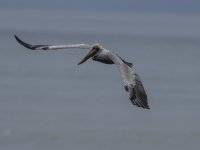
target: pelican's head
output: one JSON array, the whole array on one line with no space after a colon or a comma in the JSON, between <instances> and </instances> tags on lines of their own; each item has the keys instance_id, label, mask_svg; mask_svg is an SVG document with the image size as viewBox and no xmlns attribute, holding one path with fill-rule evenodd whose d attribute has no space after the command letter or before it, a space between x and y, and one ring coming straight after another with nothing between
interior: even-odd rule
<instances>
[{"instance_id":1,"label":"pelican's head","mask_svg":"<svg viewBox=\"0 0 200 150\"><path fill-rule=\"evenodd\" d=\"M96 54L98 53L96 52L100 52L98 51L102 49L102 46L98 43L94 43L96 44L93 44L91 49L87 54L78 64L79 65L83 63L88 60L88 59L92 57Z\"/></svg>"}]
</instances>

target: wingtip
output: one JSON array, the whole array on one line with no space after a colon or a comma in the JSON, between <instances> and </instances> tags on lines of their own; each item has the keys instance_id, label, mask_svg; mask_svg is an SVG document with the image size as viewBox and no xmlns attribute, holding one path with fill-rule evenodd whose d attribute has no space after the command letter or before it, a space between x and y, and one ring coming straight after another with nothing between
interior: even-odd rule
<instances>
[{"instance_id":1,"label":"wingtip","mask_svg":"<svg viewBox=\"0 0 200 150\"><path fill-rule=\"evenodd\" d=\"M143 106L145 107L141 107L145 109L150 109L149 105L148 104L148 103Z\"/></svg>"},{"instance_id":2,"label":"wingtip","mask_svg":"<svg viewBox=\"0 0 200 150\"><path fill-rule=\"evenodd\" d=\"M144 109L148 109L149 111L150 107L148 105L144 106L140 106L136 105L139 107L143 108Z\"/></svg>"},{"instance_id":3,"label":"wingtip","mask_svg":"<svg viewBox=\"0 0 200 150\"><path fill-rule=\"evenodd\" d=\"M15 34L14 35L14 36L17 42L23 45L24 46L22 43L22 42L19 37Z\"/></svg>"},{"instance_id":4,"label":"wingtip","mask_svg":"<svg viewBox=\"0 0 200 150\"><path fill-rule=\"evenodd\" d=\"M34 48L32 47L33 46L21 40L18 36L14 34L14 36L17 42L24 46L25 47L29 49L34 50Z\"/></svg>"},{"instance_id":5,"label":"wingtip","mask_svg":"<svg viewBox=\"0 0 200 150\"><path fill-rule=\"evenodd\" d=\"M150 109L150 107L148 106L146 106L146 109Z\"/></svg>"},{"instance_id":6,"label":"wingtip","mask_svg":"<svg viewBox=\"0 0 200 150\"><path fill-rule=\"evenodd\" d=\"M136 106L144 109L148 109L149 111L150 107L148 106L140 106L136 105Z\"/></svg>"},{"instance_id":7,"label":"wingtip","mask_svg":"<svg viewBox=\"0 0 200 150\"><path fill-rule=\"evenodd\" d=\"M132 104L140 108L146 109L150 109L149 105L147 104L149 103L145 103L138 101L136 101L136 99L132 97L128 98L130 99Z\"/></svg>"},{"instance_id":8,"label":"wingtip","mask_svg":"<svg viewBox=\"0 0 200 150\"><path fill-rule=\"evenodd\" d=\"M15 33L14 35L15 38L18 42L19 39L17 35Z\"/></svg>"}]
</instances>

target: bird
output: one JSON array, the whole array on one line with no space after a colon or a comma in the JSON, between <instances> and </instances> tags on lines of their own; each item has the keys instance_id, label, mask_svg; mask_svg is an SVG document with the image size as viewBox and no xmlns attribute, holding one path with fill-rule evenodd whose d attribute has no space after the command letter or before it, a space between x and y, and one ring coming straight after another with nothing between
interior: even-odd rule
<instances>
[{"instance_id":1,"label":"bird","mask_svg":"<svg viewBox=\"0 0 200 150\"><path fill-rule=\"evenodd\" d=\"M123 59L118 55L113 52L112 51L105 48L100 44L99 43L95 43L91 45L89 44L76 44L56 45L33 45L28 43L21 40L18 36L14 35L15 39L22 45L27 48L33 50L54 50L65 49L74 48L87 49L90 51L80 60L81 61L77 64L80 65L87 61L87 60L91 58L92 60L100 62L106 64L115 64L119 70L122 81L125 91L129 93L129 98L132 104L138 107L145 109L150 109L149 105L148 104L147 95L142 82L139 76L135 71L133 68L133 64Z\"/></svg>"}]
</instances>

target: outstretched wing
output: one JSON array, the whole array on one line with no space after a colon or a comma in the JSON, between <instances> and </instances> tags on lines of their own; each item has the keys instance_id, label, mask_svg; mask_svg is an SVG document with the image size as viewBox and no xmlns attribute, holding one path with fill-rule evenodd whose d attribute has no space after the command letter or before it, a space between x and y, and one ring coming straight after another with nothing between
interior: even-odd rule
<instances>
[{"instance_id":1,"label":"outstretched wing","mask_svg":"<svg viewBox=\"0 0 200 150\"><path fill-rule=\"evenodd\" d=\"M122 81L126 91L129 92L130 96L129 99L131 100L132 104L145 109L149 109L148 103L147 100L147 96L145 90L139 77L138 74L134 73L134 72L128 65L123 62L119 56L111 52L108 54L111 60L115 63L119 70L122 78Z\"/></svg>"},{"instance_id":2,"label":"outstretched wing","mask_svg":"<svg viewBox=\"0 0 200 150\"><path fill-rule=\"evenodd\" d=\"M60 49L75 48L87 49L91 48L91 45L85 44L77 44L61 45L32 45L27 43L23 41L18 37L15 35L14 35L16 40L22 45L27 48L33 50L55 50Z\"/></svg>"}]
</instances>

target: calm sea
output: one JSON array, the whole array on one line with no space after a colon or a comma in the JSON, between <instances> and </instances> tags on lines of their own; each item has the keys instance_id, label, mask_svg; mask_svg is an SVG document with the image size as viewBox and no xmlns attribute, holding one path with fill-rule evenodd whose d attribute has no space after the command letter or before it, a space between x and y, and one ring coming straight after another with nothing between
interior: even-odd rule
<instances>
[{"instance_id":1,"label":"calm sea","mask_svg":"<svg viewBox=\"0 0 200 150\"><path fill-rule=\"evenodd\" d=\"M11 10L0 10L0 18L1 22L0 29L0 150L67 150L123 150L143 149L154 150L179 150L198 149L200 145L200 85L200 20L198 15L176 14L162 14L100 13L57 11ZM30 51L18 44L13 37L14 33L27 42L35 44L49 44L90 43L100 42L104 47L114 51L127 61L133 62L135 68L142 80L148 95L150 110L144 110L131 105L128 94L124 90L118 70L114 65L107 65L91 61L79 66L77 64L86 51L77 49L53 51Z\"/></svg>"}]
</instances>

